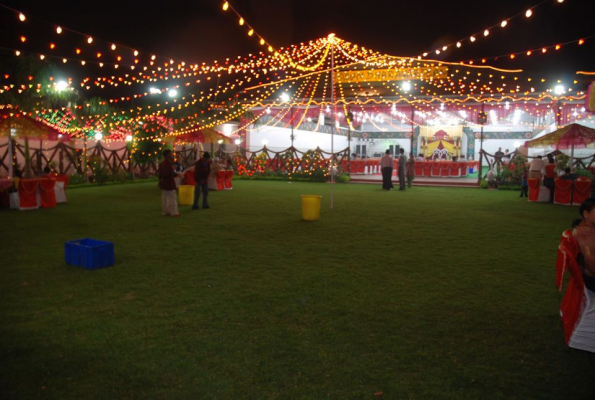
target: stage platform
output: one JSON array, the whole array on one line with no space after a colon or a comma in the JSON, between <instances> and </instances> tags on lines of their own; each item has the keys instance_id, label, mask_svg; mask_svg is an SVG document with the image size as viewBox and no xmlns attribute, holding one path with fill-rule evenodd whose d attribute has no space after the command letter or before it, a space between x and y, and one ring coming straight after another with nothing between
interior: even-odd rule
<instances>
[{"instance_id":1,"label":"stage platform","mask_svg":"<svg viewBox=\"0 0 595 400\"><path fill-rule=\"evenodd\" d=\"M454 178L446 177L443 178L439 177L415 177L412 186L441 187L450 187L473 188L479 188L476 174L465 177L452 177ZM382 176L379 174L352 174L351 177L350 183L363 184L373 184L382 185ZM398 189L398 177L393 173L392 181L394 186Z\"/></svg>"}]
</instances>

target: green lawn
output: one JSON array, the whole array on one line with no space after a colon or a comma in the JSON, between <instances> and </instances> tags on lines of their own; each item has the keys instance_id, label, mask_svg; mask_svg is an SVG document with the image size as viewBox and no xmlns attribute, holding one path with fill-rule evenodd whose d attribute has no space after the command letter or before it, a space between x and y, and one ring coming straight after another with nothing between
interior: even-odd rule
<instances>
[{"instance_id":1,"label":"green lawn","mask_svg":"<svg viewBox=\"0 0 595 400\"><path fill-rule=\"evenodd\" d=\"M335 208L330 210L330 184L253 181L234 181L234 191L210 193L211 210L192 211L181 206L181 219L160 216L160 195L155 183L72 189L68 193L69 202L54 209L20 212L0 211L3 229L0 271L0 399L303 399L593 399L595 395L595 355L566 348L557 310L562 296L555 288L555 257L560 234L578 214L577 208L528 203L515 192L472 189L414 188L403 193L382 191L379 185L335 185ZM64 264L64 242L85 237L115 242L116 266L91 272ZM300 194L323 194L320 222L301 222Z\"/></svg>"}]
</instances>

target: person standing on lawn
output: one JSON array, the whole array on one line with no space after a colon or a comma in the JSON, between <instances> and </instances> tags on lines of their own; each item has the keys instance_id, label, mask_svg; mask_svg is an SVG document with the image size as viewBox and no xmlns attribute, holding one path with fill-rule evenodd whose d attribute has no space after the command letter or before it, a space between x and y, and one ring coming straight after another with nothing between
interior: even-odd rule
<instances>
[{"instance_id":1,"label":"person standing on lawn","mask_svg":"<svg viewBox=\"0 0 595 400\"><path fill-rule=\"evenodd\" d=\"M208 178L210 173L211 167L210 153L204 151L203 157L198 160L195 164L194 177L196 184L194 194L194 200L192 210L198 210L199 208L198 204L200 196L201 190L203 195L202 208L205 209L209 209L208 198Z\"/></svg>"},{"instance_id":2,"label":"person standing on lawn","mask_svg":"<svg viewBox=\"0 0 595 400\"><path fill-rule=\"evenodd\" d=\"M399 190L400 191L405 191L405 189L406 183L405 178L407 159L405 152L403 148L400 148L399 151L400 153L398 162Z\"/></svg>"},{"instance_id":3,"label":"person standing on lawn","mask_svg":"<svg viewBox=\"0 0 595 400\"><path fill-rule=\"evenodd\" d=\"M407 161L406 166L407 185L408 189L412 187L412 183L414 179L415 175L415 162L413 153L410 153L409 158Z\"/></svg>"},{"instance_id":4,"label":"person standing on lawn","mask_svg":"<svg viewBox=\"0 0 595 400\"><path fill-rule=\"evenodd\" d=\"M381 158L380 162L383 182L382 186L383 190L390 190L394 187L392 183L392 179L393 165L394 161L392 156L390 154L390 150L386 150L385 155Z\"/></svg>"},{"instance_id":5,"label":"person standing on lawn","mask_svg":"<svg viewBox=\"0 0 595 400\"><path fill-rule=\"evenodd\" d=\"M180 215L178 209L176 194L176 185L175 180L176 174L174 170L173 158L173 154L171 150L167 149L163 153L164 160L159 164L158 176L159 180L158 185L162 192L162 213L164 216L179 217Z\"/></svg>"}]
</instances>

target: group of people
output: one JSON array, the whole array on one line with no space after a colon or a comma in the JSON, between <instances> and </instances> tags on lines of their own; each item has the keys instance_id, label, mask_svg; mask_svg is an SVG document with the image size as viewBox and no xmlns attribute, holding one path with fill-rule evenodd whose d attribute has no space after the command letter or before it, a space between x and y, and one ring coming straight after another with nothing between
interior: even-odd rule
<instances>
[{"instance_id":1,"label":"group of people","mask_svg":"<svg viewBox=\"0 0 595 400\"><path fill-rule=\"evenodd\" d=\"M555 180L557 176L556 166L556 161L552 154L547 154L547 163L540 154L529 163L529 168L524 171L522 178L521 193L520 197L528 197L528 179L537 179L541 180L543 177L543 185L550 190L550 202L554 202ZM564 174L558 177L564 180L576 180L576 175L572 173L571 169L567 167L564 171Z\"/></svg>"},{"instance_id":2,"label":"group of people","mask_svg":"<svg viewBox=\"0 0 595 400\"><path fill-rule=\"evenodd\" d=\"M176 192L177 185L175 180L181 173L174 162L173 152L168 149L163 152L164 160L160 163L158 173L158 186L162 192L162 214L165 216L178 217L180 216L177 203ZM224 168L217 162L213 163L209 152L204 152L201 158L194 163L194 179L196 182L192 210L198 210L200 201L201 193L202 195L202 209L209 209L208 196L208 179L212 172L216 172ZM227 158L226 163L229 168L231 165L231 160Z\"/></svg>"},{"instance_id":3,"label":"group of people","mask_svg":"<svg viewBox=\"0 0 595 400\"><path fill-rule=\"evenodd\" d=\"M399 191L405 191L406 184L410 189L415 175L415 160L412 152L408 158L405 154L405 152L403 148L399 149L398 166ZM382 186L383 190L392 190L394 187L392 183L392 178L394 159L391 154L390 150L386 150L385 155L381 158L380 163L383 182Z\"/></svg>"}]
</instances>

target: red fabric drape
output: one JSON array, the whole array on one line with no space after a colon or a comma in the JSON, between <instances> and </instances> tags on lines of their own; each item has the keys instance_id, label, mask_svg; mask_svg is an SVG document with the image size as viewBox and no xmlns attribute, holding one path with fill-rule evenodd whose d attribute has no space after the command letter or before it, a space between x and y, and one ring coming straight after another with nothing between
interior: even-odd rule
<instances>
[{"instance_id":1,"label":"red fabric drape","mask_svg":"<svg viewBox=\"0 0 595 400\"><path fill-rule=\"evenodd\" d=\"M217 188L219 190L223 190L225 189L225 185L226 171L218 171L216 176Z\"/></svg>"},{"instance_id":2,"label":"red fabric drape","mask_svg":"<svg viewBox=\"0 0 595 400\"><path fill-rule=\"evenodd\" d=\"M39 181L40 196L41 204L41 208L52 208L56 207L57 202L54 188L56 183L56 179L48 178L42 178Z\"/></svg>"},{"instance_id":3,"label":"red fabric drape","mask_svg":"<svg viewBox=\"0 0 595 400\"><path fill-rule=\"evenodd\" d=\"M467 176L468 168L468 163L466 162L461 162L459 163L460 175L463 176Z\"/></svg>"},{"instance_id":4,"label":"red fabric drape","mask_svg":"<svg viewBox=\"0 0 595 400\"><path fill-rule=\"evenodd\" d=\"M424 162L423 165L424 176L429 177L432 175L432 163L430 162Z\"/></svg>"},{"instance_id":5,"label":"red fabric drape","mask_svg":"<svg viewBox=\"0 0 595 400\"><path fill-rule=\"evenodd\" d=\"M529 194L528 201L533 202L537 202L539 198L540 179L530 178L532 179L528 179Z\"/></svg>"},{"instance_id":6,"label":"red fabric drape","mask_svg":"<svg viewBox=\"0 0 595 400\"><path fill-rule=\"evenodd\" d=\"M431 166L431 176L433 177L440 176L440 163L438 162L430 162Z\"/></svg>"},{"instance_id":7,"label":"red fabric drape","mask_svg":"<svg viewBox=\"0 0 595 400\"><path fill-rule=\"evenodd\" d=\"M574 181L574 187L572 205L579 205L583 202L590 197L592 182L589 180L585 180L579 179Z\"/></svg>"},{"instance_id":8,"label":"red fabric drape","mask_svg":"<svg viewBox=\"0 0 595 400\"><path fill-rule=\"evenodd\" d=\"M451 162L441 162L440 165L440 176L443 177L449 177L450 175L450 170Z\"/></svg>"},{"instance_id":9,"label":"red fabric drape","mask_svg":"<svg viewBox=\"0 0 595 400\"><path fill-rule=\"evenodd\" d=\"M225 183L225 189L231 189L232 187L232 183L233 171L225 171L225 180L224 185Z\"/></svg>"},{"instance_id":10,"label":"red fabric drape","mask_svg":"<svg viewBox=\"0 0 595 400\"><path fill-rule=\"evenodd\" d=\"M423 164L419 162L417 162L414 164L415 168L414 166L415 171L415 175L419 177L422 176L423 176L423 170L424 172Z\"/></svg>"},{"instance_id":11,"label":"red fabric drape","mask_svg":"<svg viewBox=\"0 0 595 400\"><path fill-rule=\"evenodd\" d=\"M196 182L194 178L194 171L186 171L184 174L185 182L186 180L186 185L189 185L196 186Z\"/></svg>"},{"instance_id":12,"label":"red fabric drape","mask_svg":"<svg viewBox=\"0 0 595 400\"><path fill-rule=\"evenodd\" d=\"M566 343L568 343L579 317L581 310L581 305L584 294L584 283L579 265L576 261L579 250L578 245L569 229L563 232L560 244L558 250L556 265L556 285L561 292L565 272L568 271L570 275L566 292L561 303L560 310Z\"/></svg>"},{"instance_id":13,"label":"red fabric drape","mask_svg":"<svg viewBox=\"0 0 595 400\"><path fill-rule=\"evenodd\" d=\"M39 179L21 179L19 186L18 192L19 194L20 208L24 209L33 208L38 208L37 199L37 190L39 183Z\"/></svg>"},{"instance_id":14,"label":"red fabric drape","mask_svg":"<svg viewBox=\"0 0 595 400\"><path fill-rule=\"evenodd\" d=\"M451 162L449 168L449 175L452 177L459 177L460 175L460 171L459 166L460 168L460 163L456 162Z\"/></svg>"},{"instance_id":15,"label":"red fabric drape","mask_svg":"<svg viewBox=\"0 0 595 400\"><path fill-rule=\"evenodd\" d=\"M558 204L567 205L572 205L572 192L573 180L565 180L558 178L555 180L554 203Z\"/></svg>"}]
</instances>

